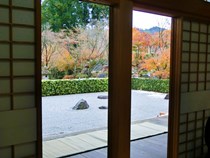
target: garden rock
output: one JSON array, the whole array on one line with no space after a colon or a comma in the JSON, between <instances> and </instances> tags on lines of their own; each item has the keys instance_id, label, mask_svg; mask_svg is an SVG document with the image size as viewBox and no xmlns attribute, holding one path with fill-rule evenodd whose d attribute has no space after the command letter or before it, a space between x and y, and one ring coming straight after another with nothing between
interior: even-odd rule
<instances>
[{"instance_id":1,"label":"garden rock","mask_svg":"<svg viewBox=\"0 0 210 158\"><path fill-rule=\"evenodd\" d=\"M77 104L71 109L75 110L79 110L88 109L89 107L89 106L86 100L82 99L81 100L77 102Z\"/></svg>"},{"instance_id":2,"label":"garden rock","mask_svg":"<svg viewBox=\"0 0 210 158\"><path fill-rule=\"evenodd\" d=\"M164 99L169 99L169 94L167 94Z\"/></svg>"},{"instance_id":3,"label":"garden rock","mask_svg":"<svg viewBox=\"0 0 210 158\"><path fill-rule=\"evenodd\" d=\"M108 107L106 106L100 106L99 109L108 109Z\"/></svg>"},{"instance_id":4,"label":"garden rock","mask_svg":"<svg viewBox=\"0 0 210 158\"><path fill-rule=\"evenodd\" d=\"M100 95L96 98L101 99L108 99L108 95Z\"/></svg>"}]
</instances>

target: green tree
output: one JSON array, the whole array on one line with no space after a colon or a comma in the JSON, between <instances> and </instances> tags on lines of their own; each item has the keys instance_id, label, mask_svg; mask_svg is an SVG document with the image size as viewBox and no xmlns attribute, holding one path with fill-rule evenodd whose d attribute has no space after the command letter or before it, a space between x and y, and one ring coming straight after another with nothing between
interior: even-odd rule
<instances>
[{"instance_id":1,"label":"green tree","mask_svg":"<svg viewBox=\"0 0 210 158\"><path fill-rule=\"evenodd\" d=\"M78 0L44 0L42 4L42 24L43 28L45 26L50 25L50 28L54 31L58 31L62 29L72 29L72 28L85 26L91 22L95 20L105 21L108 19L109 13L109 7L85 2L82 2Z\"/></svg>"}]
</instances>

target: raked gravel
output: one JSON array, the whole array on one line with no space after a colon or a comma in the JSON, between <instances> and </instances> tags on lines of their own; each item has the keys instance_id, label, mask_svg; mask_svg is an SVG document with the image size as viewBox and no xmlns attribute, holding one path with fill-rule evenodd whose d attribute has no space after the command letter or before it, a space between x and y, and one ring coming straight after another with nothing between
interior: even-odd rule
<instances>
[{"instance_id":1,"label":"raked gravel","mask_svg":"<svg viewBox=\"0 0 210 158\"><path fill-rule=\"evenodd\" d=\"M67 95L44 97L42 99L42 117L43 136L44 140L47 140L57 138L76 133L94 129L98 129L107 127L107 121L108 109L99 109L100 106L108 106L108 99L98 99L97 97L100 95L107 95L107 92L101 92L99 93L91 93L79 94ZM151 118L157 117L161 112L168 113L168 100L163 98L167 95L163 93L152 92L136 90L132 90L132 109L131 118L132 122L139 121ZM81 99L85 99L88 103L90 105L89 109L81 110L72 110L73 106Z\"/></svg>"}]
</instances>

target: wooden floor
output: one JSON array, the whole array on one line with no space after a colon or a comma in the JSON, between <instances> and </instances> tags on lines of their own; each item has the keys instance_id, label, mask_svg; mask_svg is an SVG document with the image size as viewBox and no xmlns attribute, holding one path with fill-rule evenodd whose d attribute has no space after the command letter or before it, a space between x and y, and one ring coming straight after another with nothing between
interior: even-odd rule
<instances>
[{"instance_id":1,"label":"wooden floor","mask_svg":"<svg viewBox=\"0 0 210 158\"><path fill-rule=\"evenodd\" d=\"M160 135L159 135L143 139L137 140L131 142L131 158L166 158L167 156L167 134L162 134ZM103 148L101 149L92 151L84 153L66 157L67 158L107 158L107 148Z\"/></svg>"},{"instance_id":2,"label":"wooden floor","mask_svg":"<svg viewBox=\"0 0 210 158\"><path fill-rule=\"evenodd\" d=\"M107 142L107 130L105 129L103 130L93 131L80 134L52 140L46 141L43 142L43 157L46 158L52 158L63 157L65 156L79 154L78 157L82 155L80 153L100 148L105 148L103 149L97 150L93 152L96 155L100 153L106 157L106 150ZM163 133L167 132L168 117L158 117L160 118L156 118L132 123L131 128L131 140L134 140L147 137L148 136L152 136ZM140 152L134 152L140 150L136 147L135 143L139 145L136 145L143 149L141 154L147 153L147 148L144 149L144 146L148 146L146 144L154 143L151 146L157 145L157 148L162 148L162 145L164 149L164 143L166 144L164 140L162 140L162 136L158 136L160 137L155 137L152 139L144 139L140 140L145 144L138 143L138 141L133 141L134 146L132 150L131 151L131 158L138 158L134 155L140 154ZM87 152L85 155L87 157L88 154L92 154L92 152ZM160 143L157 143L159 142L154 140L160 139ZM101 158L103 157L97 156L97 158ZM92 156L90 156L90 158L95 158ZM144 157L147 158L151 158L149 157Z\"/></svg>"}]
</instances>

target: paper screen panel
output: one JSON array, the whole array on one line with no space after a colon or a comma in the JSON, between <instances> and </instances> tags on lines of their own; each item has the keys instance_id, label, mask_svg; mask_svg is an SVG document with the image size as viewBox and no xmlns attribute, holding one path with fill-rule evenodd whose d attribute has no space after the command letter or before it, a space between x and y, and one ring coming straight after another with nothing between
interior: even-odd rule
<instances>
[{"instance_id":1,"label":"paper screen panel","mask_svg":"<svg viewBox=\"0 0 210 158\"><path fill-rule=\"evenodd\" d=\"M35 50L34 45L14 44L13 47L13 58L16 59L34 59L35 57Z\"/></svg>"},{"instance_id":2,"label":"paper screen panel","mask_svg":"<svg viewBox=\"0 0 210 158\"><path fill-rule=\"evenodd\" d=\"M10 56L10 48L9 44L1 44L0 42L0 59L6 59L4 58L8 59Z\"/></svg>"},{"instance_id":3,"label":"paper screen panel","mask_svg":"<svg viewBox=\"0 0 210 158\"><path fill-rule=\"evenodd\" d=\"M9 27L7 26L1 26L0 24L0 33L1 37L0 35L0 41L9 41Z\"/></svg>"},{"instance_id":4,"label":"paper screen panel","mask_svg":"<svg viewBox=\"0 0 210 158\"><path fill-rule=\"evenodd\" d=\"M7 111L11 109L11 100L10 96L0 96L0 112L3 111Z\"/></svg>"},{"instance_id":5,"label":"paper screen panel","mask_svg":"<svg viewBox=\"0 0 210 158\"><path fill-rule=\"evenodd\" d=\"M10 93L10 80L8 79L0 79L0 93L7 94L5 93Z\"/></svg>"},{"instance_id":6,"label":"paper screen panel","mask_svg":"<svg viewBox=\"0 0 210 158\"><path fill-rule=\"evenodd\" d=\"M9 21L9 9L5 8L1 8L0 6L0 22L4 23L8 23Z\"/></svg>"},{"instance_id":7,"label":"paper screen panel","mask_svg":"<svg viewBox=\"0 0 210 158\"><path fill-rule=\"evenodd\" d=\"M0 146L0 157L3 158L12 158L12 147L3 147L1 148Z\"/></svg>"},{"instance_id":8,"label":"paper screen panel","mask_svg":"<svg viewBox=\"0 0 210 158\"><path fill-rule=\"evenodd\" d=\"M35 141L37 137L36 134L36 109L34 108L35 109L31 109L17 110L7 111L1 112L0 118L1 132L0 139L1 139L0 143L0 147L13 145L22 144L27 142L31 142Z\"/></svg>"},{"instance_id":9,"label":"paper screen panel","mask_svg":"<svg viewBox=\"0 0 210 158\"><path fill-rule=\"evenodd\" d=\"M36 66L35 62L39 52L35 55L35 51L37 46L36 35L39 34L35 22L38 21L36 16L38 9L34 7L39 2L34 0L0 0L0 72L0 136L0 158L14 158L33 157L37 157L37 110L35 98L35 90Z\"/></svg>"},{"instance_id":10,"label":"paper screen panel","mask_svg":"<svg viewBox=\"0 0 210 158\"><path fill-rule=\"evenodd\" d=\"M15 145L14 149L15 153L15 158L31 157L33 156L36 150L36 144L32 142L32 143L21 144L19 145Z\"/></svg>"},{"instance_id":11,"label":"paper screen panel","mask_svg":"<svg viewBox=\"0 0 210 158\"><path fill-rule=\"evenodd\" d=\"M33 78L30 78L26 79L14 79L13 82L14 88L14 92L19 93L17 92L21 93L19 92L23 92L27 93L25 92L31 93L29 92L34 92L34 86L35 82Z\"/></svg>"},{"instance_id":12,"label":"paper screen panel","mask_svg":"<svg viewBox=\"0 0 210 158\"><path fill-rule=\"evenodd\" d=\"M13 27L13 39L14 41L23 42L27 42L25 41L30 42L34 42L35 33L33 28L27 28L17 27Z\"/></svg>"},{"instance_id":13,"label":"paper screen panel","mask_svg":"<svg viewBox=\"0 0 210 158\"><path fill-rule=\"evenodd\" d=\"M206 147L204 141L204 127L206 118L210 115L206 112L210 109L210 104L208 100L209 96L210 82L210 56L209 58L210 50L209 46L210 42L209 34L210 36L210 25L206 23L199 22L188 20L183 20L183 29L182 50L181 54L182 58L181 65L181 93L180 112L181 116L180 117L179 140L179 157L190 158L195 158L200 155L204 153Z\"/></svg>"},{"instance_id":14,"label":"paper screen panel","mask_svg":"<svg viewBox=\"0 0 210 158\"><path fill-rule=\"evenodd\" d=\"M3 62L0 62L0 76L10 76L10 62L5 61L1 61Z\"/></svg>"},{"instance_id":15,"label":"paper screen panel","mask_svg":"<svg viewBox=\"0 0 210 158\"><path fill-rule=\"evenodd\" d=\"M9 0L0 0L0 4L5 5L9 5Z\"/></svg>"},{"instance_id":16,"label":"paper screen panel","mask_svg":"<svg viewBox=\"0 0 210 158\"><path fill-rule=\"evenodd\" d=\"M33 25L34 25L34 20L35 22L34 17L34 13L33 11L29 11L15 10L14 8L13 13L13 15L12 20L13 18L13 23L18 24Z\"/></svg>"},{"instance_id":17,"label":"paper screen panel","mask_svg":"<svg viewBox=\"0 0 210 158\"><path fill-rule=\"evenodd\" d=\"M34 108L35 106L35 99L34 95L16 95L18 96L14 96L14 109L21 109L30 108Z\"/></svg>"},{"instance_id":18,"label":"paper screen panel","mask_svg":"<svg viewBox=\"0 0 210 158\"><path fill-rule=\"evenodd\" d=\"M34 0L12 0L12 5L15 6L29 8L34 8Z\"/></svg>"},{"instance_id":19,"label":"paper screen panel","mask_svg":"<svg viewBox=\"0 0 210 158\"><path fill-rule=\"evenodd\" d=\"M13 75L16 76L21 76L34 75L35 71L34 73L35 69L35 65L34 62L28 61L18 61L16 62L17 61L13 62Z\"/></svg>"}]
</instances>

